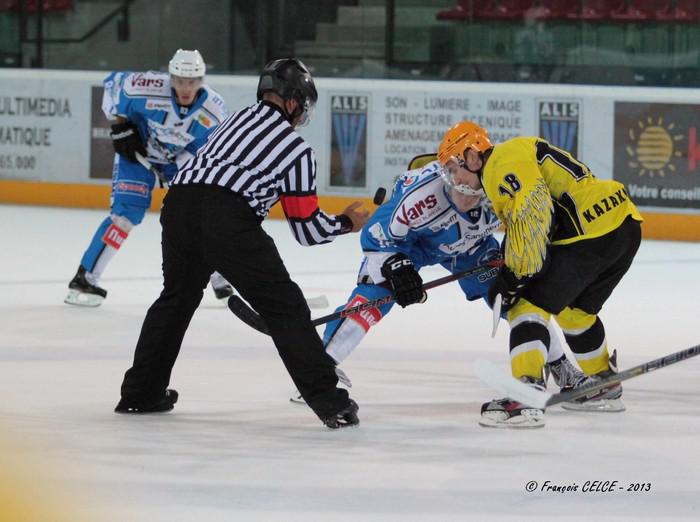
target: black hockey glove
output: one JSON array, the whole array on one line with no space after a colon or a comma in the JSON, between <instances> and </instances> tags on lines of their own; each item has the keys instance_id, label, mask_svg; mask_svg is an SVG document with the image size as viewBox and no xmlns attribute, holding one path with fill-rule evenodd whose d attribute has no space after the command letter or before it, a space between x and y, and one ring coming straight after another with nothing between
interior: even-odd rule
<instances>
[{"instance_id":1,"label":"black hockey glove","mask_svg":"<svg viewBox=\"0 0 700 522\"><path fill-rule=\"evenodd\" d=\"M503 266L494 280L489 288L488 297L489 304L492 308L497 294L501 294L502 297L501 312L504 313L511 309L519 300L530 278L524 278L518 279L507 267Z\"/></svg>"},{"instance_id":2,"label":"black hockey glove","mask_svg":"<svg viewBox=\"0 0 700 522\"><path fill-rule=\"evenodd\" d=\"M118 123L111 126L112 130L110 134L113 144L115 152L122 156L130 162L137 162L135 154L137 152L144 156L147 154L143 142L135 125L128 121L123 123Z\"/></svg>"},{"instance_id":3,"label":"black hockey glove","mask_svg":"<svg viewBox=\"0 0 700 522\"><path fill-rule=\"evenodd\" d=\"M394 295L395 300L401 307L405 307L411 304L424 302L428 297L422 287L422 278L415 269L414 265L408 257L401 253L396 253L385 260L381 268L381 273L390 285Z\"/></svg>"}]
</instances>

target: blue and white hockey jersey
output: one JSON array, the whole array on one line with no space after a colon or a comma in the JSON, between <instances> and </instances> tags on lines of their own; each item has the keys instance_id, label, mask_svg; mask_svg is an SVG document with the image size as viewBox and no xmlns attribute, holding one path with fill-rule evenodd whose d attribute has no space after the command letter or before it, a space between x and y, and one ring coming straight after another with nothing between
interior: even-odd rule
<instances>
[{"instance_id":1,"label":"blue and white hockey jersey","mask_svg":"<svg viewBox=\"0 0 700 522\"><path fill-rule=\"evenodd\" d=\"M381 267L385 259L395 252L401 252L408 256L417 267L456 261L457 257L476 253L488 241L492 241L492 234L501 224L485 198L480 205L466 212L459 211L448 197L447 188L440 176L438 162L434 161L422 168L408 171L398 178L390 200L379 207L362 230L361 244L367 260L360 271L369 275L375 283L383 281Z\"/></svg>"},{"instance_id":2,"label":"blue and white hockey jersey","mask_svg":"<svg viewBox=\"0 0 700 522\"><path fill-rule=\"evenodd\" d=\"M136 125L146 145L147 156L151 163L181 165L195 154L198 148L206 142L208 136L229 114L222 97L214 90L203 84L198 93L196 100L190 107L182 108L177 105L169 74L151 71L142 73L117 71L112 73L103 81L104 89L102 109L108 119L112 120L119 116L127 119Z\"/></svg>"}]
</instances>

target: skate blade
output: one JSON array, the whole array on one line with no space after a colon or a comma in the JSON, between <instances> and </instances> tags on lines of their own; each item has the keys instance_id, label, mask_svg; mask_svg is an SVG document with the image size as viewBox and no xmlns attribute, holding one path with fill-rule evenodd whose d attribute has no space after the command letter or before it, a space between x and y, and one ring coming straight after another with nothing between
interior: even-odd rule
<instances>
[{"instance_id":1,"label":"skate blade","mask_svg":"<svg viewBox=\"0 0 700 522\"><path fill-rule=\"evenodd\" d=\"M85 307L96 307L100 306L104 298L97 295L84 293L76 290L69 290L69 294L65 297L64 302L66 304Z\"/></svg>"},{"instance_id":2,"label":"skate blade","mask_svg":"<svg viewBox=\"0 0 700 522\"><path fill-rule=\"evenodd\" d=\"M621 399L617 399L604 399L588 401L582 403L572 402L565 402L561 403L562 408L566 410L573 411L600 412L607 412L611 413L622 412L627 409Z\"/></svg>"},{"instance_id":3,"label":"skate blade","mask_svg":"<svg viewBox=\"0 0 700 522\"><path fill-rule=\"evenodd\" d=\"M352 383L350 379L346 373L338 366L336 366L335 369L336 376L338 377L339 383L339 384L348 388L352 388Z\"/></svg>"},{"instance_id":4,"label":"skate blade","mask_svg":"<svg viewBox=\"0 0 700 522\"><path fill-rule=\"evenodd\" d=\"M306 404L305 400L303 398L299 393L300 392L296 391L295 392L291 397L290 395L289 401L296 404Z\"/></svg>"},{"instance_id":5,"label":"skate blade","mask_svg":"<svg viewBox=\"0 0 700 522\"><path fill-rule=\"evenodd\" d=\"M502 429L531 429L545 427L545 421L544 414L540 411L535 410L530 412L526 409L523 413L514 417L507 418L501 415L482 415L478 424L483 427Z\"/></svg>"}]
</instances>

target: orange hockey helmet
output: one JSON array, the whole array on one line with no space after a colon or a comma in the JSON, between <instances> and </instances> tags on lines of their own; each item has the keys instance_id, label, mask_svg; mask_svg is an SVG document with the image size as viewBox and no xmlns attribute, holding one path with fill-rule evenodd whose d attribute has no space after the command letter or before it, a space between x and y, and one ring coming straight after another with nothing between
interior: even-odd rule
<instances>
[{"instance_id":1,"label":"orange hockey helmet","mask_svg":"<svg viewBox=\"0 0 700 522\"><path fill-rule=\"evenodd\" d=\"M455 158L462 165L465 160L465 153L468 148L471 148L482 154L493 147L493 145L486 130L480 126L470 121L463 121L456 124L446 131L440 144L438 150L438 160L444 167L451 158Z\"/></svg>"}]
</instances>

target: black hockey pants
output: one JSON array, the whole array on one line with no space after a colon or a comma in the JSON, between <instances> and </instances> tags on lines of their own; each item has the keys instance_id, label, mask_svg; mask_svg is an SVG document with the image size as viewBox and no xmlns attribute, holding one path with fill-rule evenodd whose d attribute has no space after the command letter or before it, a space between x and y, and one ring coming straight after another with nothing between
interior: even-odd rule
<instances>
[{"instance_id":1,"label":"black hockey pants","mask_svg":"<svg viewBox=\"0 0 700 522\"><path fill-rule=\"evenodd\" d=\"M306 401L320 418L335 414L349 405L348 392L336 388L337 382L333 360L326 354L321 340L310 321L310 313L302 292L290 278L273 241L260 226L261 221L241 197L222 188L204 185L172 187L166 196L161 214L164 287L159 297L148 310L135 351L133 366L126 372L121 391L123 398L139 403L149 403L162 395L169 383L171 372L190 321L201 300L210 275L215 270L222 274L265 320L277 350L294 382Z\"/></svg>"}]
</instances>

